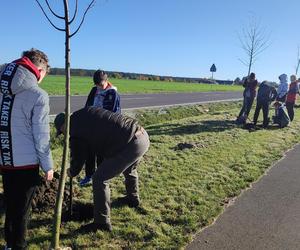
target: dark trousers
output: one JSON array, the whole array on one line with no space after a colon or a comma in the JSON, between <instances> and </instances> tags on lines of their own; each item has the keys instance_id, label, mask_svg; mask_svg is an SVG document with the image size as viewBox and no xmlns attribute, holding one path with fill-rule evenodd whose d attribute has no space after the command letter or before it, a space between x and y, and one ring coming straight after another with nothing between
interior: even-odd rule
<instances>
[{"instance_id":1,"label":"dark trousers","mask_svg":"<svg viewBox=\"0 0 300 250\"><path fill-rule=\"evenodd\" d=\"M88 177L92 177L93 173L94 175L95 169L96 159L96 155L92 152L93 153L89 153L89 155L87 157L85 164L85 168L86 176Z\"/></svg>"},{"instance_id":2,"label":"dark trousers","mask_svg":"<svg viewBox=\"0 0 300 250\"><path fill-rule=\"evenodd\" d=\"M263 127L267 127L269 123L269 117L268 119L269 109L269 102L267 101L257 101L256 107L253 120L253 123L256 124L258 119L261 108L263 111Z\"/></svg>"},{"instance_id":3,"label":"dark trousers","mask_svg":"<svg viewBox=\"0 0 300 250\"><path fill-rule=\"evenodd\" d=\"M94 173L96 168L96 163L98 167L99 166L103 160L103 159L100 155L96 155L94 152L90 151L89 155L87 157L85 164L85 168L86 176L91 178Z\"/></svg>"},{"instance_id":4,"label":"dark trousers","mask_svg":"<svg viewBox=\"0 0 300 250\"><path fill-rule=\"evenodd\" d=\"M98 167L93 176L93 188L94 210L94 223L110 223L110 194L109 181L114 177L119 175L123 173L125 180L125 184L127 196L131 198L139 199L138 188L138 176L137 167L139 162L141 158L145 153L148 149L150 144L149 139L147 132L144 129L139 135L134 137L126 146L123 150L116 155L110 158L104 159L102 163Z\"/></svg>"},{"instance_id":5,"label":"dark trousers","mask_svg":"<svg viewBox=\"0 0 300 250\"><path fill-rule=\"evenodd\" d=\"M5 208L5 239L7 246L12 248L14 250L22 249L26 249L26 240L25 240L31 204L32 199L37 185L39 181L39 170L37 167L36 169L24 170L8 170L4 171L2 175L3 183L4 194Z\"/></svg>"},{"instance_id":6,"label":"dark trousers","mask_svg":"<svg viewBox=\"0 0 300 250\"><path fill-rule=\"evenodd\" d=\"M254 98L255 97L244 97L243 104L242 108L239 114L239 117L243 116L241 115L246 115L248 117L249 114L253 104Z\"/></svg>"},{"instance_id":7,"label":"dark trousers","mask_svg":"<svg viewBox=\"0 0 300 250\"><path fill-rule=\"evenodd\" d=\"M291 121L293 121L294 117L294 107L295 103L293 102L286 102L286 106L290 120Z\"/></svg>"}]
</instances>

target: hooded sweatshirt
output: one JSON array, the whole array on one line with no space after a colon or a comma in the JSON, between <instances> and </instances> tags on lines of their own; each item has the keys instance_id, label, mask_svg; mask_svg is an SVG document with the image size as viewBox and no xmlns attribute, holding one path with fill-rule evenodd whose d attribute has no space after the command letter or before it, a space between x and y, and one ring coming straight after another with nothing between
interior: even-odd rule
<instances>
[{"instance_id":1,"label":"hooded sweatshirt","mask_svg":"<svg viewBox=\"0 0 300 250\"><path fill-rule=\"evenodd\" d=\"M26 56L11 63L4 65L0 68L0 148L1 152L0 157L0 167L2 170L25 169L37 168L40 164L44 172L51 170L53 165L52 157L50 149L50 137L49 120L48 116L49 112L49 99L47 93L38 86L38 79L40 79L40 73L36 67Z\"/></svg>"},{"instance_id":2,"label":"hooded sweatshirt","mask_svg":"<svg viewBox=\"0 0 300 250\"><path fill-rule=\"evenodd\" d=\"M281 74L279 77L280 83L277 90L277 94L279 98L281 98L285 96L287 94L288 90L288 78L286 74Z\"/></svg>"}]
</instances>

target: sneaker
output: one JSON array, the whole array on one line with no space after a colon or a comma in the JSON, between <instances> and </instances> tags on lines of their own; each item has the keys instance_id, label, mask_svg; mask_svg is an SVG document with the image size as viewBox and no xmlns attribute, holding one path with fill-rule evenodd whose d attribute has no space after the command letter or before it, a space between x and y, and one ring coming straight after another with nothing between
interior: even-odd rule
<instances>
[{"instance_id":1,"label":"sneaker","mask_svg":"<svg viewBox=\"0 0 300 250\"><path fill-rule=\"evenodd\" d=\"M7 246L7 244L4 248L4 250L12 250L12 248Z\"/></svg>"},{"instance_id":2,"label":"sneaker","mask_svg":"<svg viewBox=\"0 0 300 250\"><path fill-rule=\"evenodd\" d=\"M92 180L92 177L89 177L87 176L83 178L79 183L79 184L81 187L86 186L90 184Z\"/></svg>"},{"instance_id":3,"label":"sneaker","mask_svg":"<svg viewBox=\"0 0 300 250\"><path fill-rule=\"evenodd\" d=\"M87 233L92 232L96 232L98 230L111 232L112 231L112 227L110 223L103 223L105 224L96 223L92 222L94 223L90 223L85 225L80 228L80 231L83 232Z\"/></svg>"}]
</instances>

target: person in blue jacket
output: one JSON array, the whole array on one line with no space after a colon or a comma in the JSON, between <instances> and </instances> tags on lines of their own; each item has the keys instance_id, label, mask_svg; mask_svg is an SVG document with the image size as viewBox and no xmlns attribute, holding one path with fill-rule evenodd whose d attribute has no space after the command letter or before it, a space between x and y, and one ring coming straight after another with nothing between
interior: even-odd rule
<instances>
[{"instance_id":1,"label":"person in blue jacket","mask_svg":"<svg viewBox=\"0 0 300 250\"><path fill-rule=\"evenodd\" d=\"M94 73L93 77L93 81L95 85L91 90L88 96L85 107L100 107L107 110L111 111L115 113L121 113L120 98L116 87L111 84L108 80L108 74L104 71L99 69ZM94 174L96 166L96 160L98 166L102 160L99 156L97 158L91 149L89 157L88 156L86 161L85 168L86 175L80 182L80 186L84 186L89 184L92 180L92 175Z\"/></svg>"},{"instance_id":2,"label":"person in blue jacket","mask_svg":"<svg viewBox=\"0 0 300 250\"><path fill-rule=\"evenodd\" d=\"M91 106L104 108L104 109L117 113L121 113L120 101L120 97L117 91L117 88L111 84L108 80L108 75L102 70L98 70L94 73L93 80L95 85L91 90L88 96L85 107Z\"/></svg>"}]
</instances>

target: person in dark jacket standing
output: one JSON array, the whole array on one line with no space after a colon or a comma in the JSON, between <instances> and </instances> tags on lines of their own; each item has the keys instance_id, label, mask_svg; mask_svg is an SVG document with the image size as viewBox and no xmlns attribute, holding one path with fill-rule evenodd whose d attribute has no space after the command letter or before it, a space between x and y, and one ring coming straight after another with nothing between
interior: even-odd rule
<instances>
[{"instance_id":1,"label":"person in dark jacket standing","mask_svg":"<svg viewBox=\"0 0 300 250\"><path fill-rule=\"evenodd\" d=\"M2 174L5 208L5 227L4 232L6 244L6 249L26 249L26 241L25 239L31 203L36 187L39 182L39 168L40 166L45 174L45 179L49 181L53 179L53 163L50 148L49 107L49 102L47 93L38 86L49 71L48 58L43 52L35 49L24 51L21 58L10 63L3 65L0 69L0 135L0 169Z\"/></svg>"},{"instance_id":2,"label":"person in dark jacket standing","mask_svg":"<svg viewBox=\"0 0 300 250\"><path fill-rule=\"evenodd\" d=\"M94 214L94 222L85 226L86 231L106 230L111 231L112 229L110 219L110 196L109 181L114 177L123 173L125 179L126 195L125 200L128 205L134 207L139 206L140 201L138 191L138 179L137 166L142 156L146 153L150 144L147 132L133 119L101 108L93 107L87 107L72 113L70 120L70 143L71 159L70 168L68 171L69 176L74 177L80 173L90 149L97 155L103 156L103 160L96 170L92 178L93 184ZM56 116L54 123L58 133L64 132L64 113L61 113Z\"/></svg>"},{"instance_id":3,"label":"person in dark jacket standing","mask_svg":"<svg viewBox=\"0 0 300 250\"><path fill-rule=\"evenodd\" d=\"M244 90L243 95L244 99L243 101L243 105L238 116L237 121L238 122L243 120L245 122L248 117L253 104L256 94L256 90L258 83L256 79L255 73L252 72L246 79L243 85L245 89Z\"/></svg>"},{"instance_id":4,"label":"person in dark jacket standing","mask_svg":"<svg viewBox=\"0 0 300 250\"><path fill-rule=\"evenodd\" d=\"M256 126L259 115L261 108L263 111L263 127L267 129L269 122L269 116L268 118L269 112L269 106L272 101L274 101L277 95L277 92L275 88L272 84L272 83L265 81L263 81L258 88L257 101L256 107L253 120L253 124Z\"/></svg>"},{"instance_id":5,"label":"person in dark jacket standing","mask_svg":"<svg viewBox=\"0 0 300 250\"><path fill-rule=\"evenodd\" d=\"M95 85L91 90L88 96L85 107L89 106L100 107L111 111L117 113L121 113L120 101L120 97L118 93L117 92L117 88L111 84L108 80L108 76L107 73L102 70L98 70L94 73L93 77L93 81Z\"/></svg>"},{"instance_id":6,"label":"person in dark jacket standing","mask_svg":"<svg viewBox=\"0 0 300 250\"><path fill-rule=\"evenodd\" d=\"M299 95L299 82L296 77L295 75L291 75L290 79L291 81L287 95L286 102L286 106L290 120L291 121L293 121L294 117L294 106L297 99L297 95Z\"/></svg>"},{"instance_id":7,"label":"person in dark jacket standing","mask_svg":"<svg viewBox=\"0 0 300 250\"><path fill-rule=\"evenodd\" d=\"M93 81L95 85L91 90L88 96L85 107L91 106L96 107L100 107L113 112L117 113L121 113L120 101L120 97L117 92L117 88L112 85L108 80L108 75L102 70L97 70L93 76ZM96 166L96 159L97 161L97 166L102 160L98 155L98 159L91 150L90 155L89 155L85 164L85 170L86 174L84 178L79 182L80 186L84 186L90 183L92 179L92 175L94 174Z\"/></svg>"}]
</instances>

